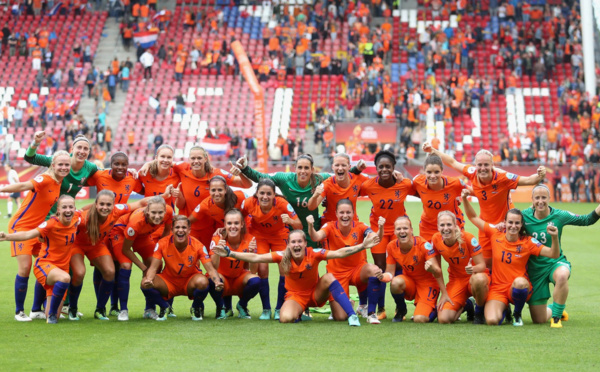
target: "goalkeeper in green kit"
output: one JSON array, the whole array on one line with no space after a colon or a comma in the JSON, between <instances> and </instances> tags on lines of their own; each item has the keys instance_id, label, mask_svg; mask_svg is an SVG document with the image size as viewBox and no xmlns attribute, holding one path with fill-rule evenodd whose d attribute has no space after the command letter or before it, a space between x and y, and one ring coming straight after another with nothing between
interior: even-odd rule
<instances>
[{"instance_id":1,"label":"goalkeeper in green kit","mask_svg":"<svg viewBox=\"0 0 600 372\"><path fill-rule=\"evenodd\" d=\"M551 319L551 328L562 328L561 320L568 320L568 314L564 312L568 291L568 281L571 271L571 265L562 251L559 257L555 259L533 256L529 258L527 271L532 284L533 292L529 302L531 316L534 323L544 323ZM553 223L558 229L559 243L561 238L563 227L568 225L587 226L594 224L600 219L600 205L589 214L580 216L570 212L550 207L550 191L546 185L537 185L532 192L532 207L523 211L526 232L544 245L551 240L546 231L548 223ZM554 283L554 290L552 295L553 305L547 306L547 301L551 297L549 284Z\"/></svg>"}]
</instances>

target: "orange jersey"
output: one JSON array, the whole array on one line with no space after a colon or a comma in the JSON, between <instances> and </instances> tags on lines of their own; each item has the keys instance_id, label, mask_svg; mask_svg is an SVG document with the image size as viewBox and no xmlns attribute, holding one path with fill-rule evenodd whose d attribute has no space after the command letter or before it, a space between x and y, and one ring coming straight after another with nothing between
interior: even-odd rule
<instances>
[{"instance_id":1,"label":"orange jersey","mask_svg":"<svg viewBox=\"0 0 600 372\"><path fill-rule=\"evenodd\" d=\"M369 179L369 177L364 175L355 175L350 173L346 176L350 178L350 185L346 188L339 187L334 175L323 182L324 190L321 196L325 197L325 211L322 217L324 222L337 221L336 212L337 203L342 199L349 199L353 204L355 214L354 218L358 221L358 216L356 212L356 201L359 195L361 185Z\"/></svg>"},{"instance_id":2,"label":"orange jersey","mask_svg":"<svg viewBox=\"0 0 600 372\"><path fill-rule=\"evenodd\" d=\"M327 256L327 251L323 249L314 249L310 247L306 247L304 260L298 265L293 258L291 261L290 270L286 276L285 287L288 292L297 292L312 293L317 285L319 278L319 270L318 268L319 262L325 260ZM284 252L272 252L271 255L274 263L279 263L282 261Z\"/></svg>"},{"instance_id":3,"label":"orange jersey","mask_svg":"<svg viewBox=\"0 0 600 372\"><path fill-rule=\"evenodd\" d=\"M544 246L534 238L530 237L526 237L515 242L510 242L506 239L505 234L492 227L487 223L485 223L484 230L485 235L490 238L492 249L492 285L501 285L511 286L515 278L520 277L527 277L527 264L530 255L540 256L541 250Z\"/></svg>"},{"instance_id":4,"label":"orange jersey","mask_svg":"<svg viewBox=\"0 0 600 372\"><path fill-rule=\"evenodd\" d=\"M134 211L119 218L110 233L111 236L118 235L124 235L126 239L132 241L138 238L150 236L153 233L162 227L171 224L174 214L173 209L169 206L167 206L165 216L161 224L155 225L150 224L146 219L144 212L144 208L141 208Z\"/></svg>"},{"instance_id":5,"label":"orange jersey","mask_svg":"<svg viewBox=\"0 0 600 372\"><path fill-rule=\"evenodd\" d=\"M426 229L430 231L437 231L437 215L442 211L449 211L455 214L460 227L464 227L464 217L458 203L458 199L461 195L464 185L460 179L456 177L440 177L443 184L443 189L436 191L430 189L425 175L422 174L417 176L413 180L413 187L418 196L420 197L423 205L423 212L421 216L420 229Z\"/></svg>"},{"instance_id":6,"label":"orange jersey","mask_svg":"<svg viewBox=\"0 0 600 372\"><path fill-rule=\"evenodd\" d=\"M191 215L197 219L196 225L197 224L204 226L210 226L210 221L214 222L215 228L219 228L224 227L224 219L225 211L223 209L213 202L212 198L209 197L202 201L194 210ZM240 209L243 202L244 202L245 196L242 191L235 191L237 198L237 202L234 208ZM205 228L200 228L197 230L201 230Z\"/></svg>"},{"instance_id":7,"label":"orange jersey","mask_svg":"<svg viewBox=\"0 0 600 372\"><path fill-rule=\"evenodd\" d=\"M171 185L175 188L179 185L180 179L176 172L172 169L169 169L169 175L163 181L159 181L152 177L148 172L146 176L139 175L139 180L144 188L144 197L153 196L162 194L166 190L167 186ZM172 207L174 207L173 202L173 198L170 198L165 202Z\"/></svg>"},{"instance_id":8,"label":"orange jersey","mask_svg":"<svg viewBox=\"0 0 600 372\"><path fill-rule=\"evenodd\" d=\"M178 174L182 185L181 190L185 198L186 204L184 209L180 211L180 214L190 216L194 208L196 208L202 201L210 196L209 191L209 183L210 179L216 176L220 176L224 177L228 185L232 185L234 176L228 172L214 167L212 173L206 173L204 177L199 178L194 176L189 163L182 162L175 165L173 170Z\"/></svg>"},{"instance_id":9,"label":"orange jersey","mask_svg":"<svg viewBox=\"0 0 600 372\"><path fill-rule=\"evenodd\" d=\"M440 232L433 235L432 240L433 249L446 260L448 264L448 270L450 281L454 278L470 278L471 275L466 273L465 268L469 263L471 257L478 255L482 253L482 249L476 237L468 232L463 231L462 234L463 244L459 245L458 240L454 245L449 248L444 242Z\"/></svg>"},{"instance_id":10,"label":"orange jersey","mask_svg":"<svg viewBox=\"0 0 600 372\"><path fill-rule=\"evenodd\" d=\"M98 192L106 189L115 193L115 204L127 203L132 192L141 193L143 189L142 183L137 179L134 178L132 174L128 172L123 180L119 181L115 180L112 176L112 170L99 170L92 175L87 181L89 186L96 186Z\"/></svg>"},{"instance_id":11,"label":"orange jersey","mask_svg":"<svg viewBox=\"0 0 600 372\"><path fill-rule=\"evenodd\" d=\"M463 167L463 175L471 181L474 193L480 204L480 217L485 221L494 224L498 223L504 220L508 210L514 207L510 197L510 189L516 189L520 177L511 173L501 173L494 171L493 174L492 182L484 185L478 180L476 168L470 165Z\"/></svg>"},{"instance_id":12,"label":"orange jersey","mask_svg":"<svg viewBox=\"0 0 600 372\"><path fill-rule=\"evenodd\" d=\"M34 228L43 222L60 195L60 183L56 182L50 175L43 174L29 181L33 184L34 189L27 194L21 205L9 222L8 227L13 231L27 231Z\"/></svg>"},{"instance_id":13,"label":"orange jersey","mask_svg":"<svg viewBox=\"0 0 600 372\"><path fill-rule=\"evenodd\" d=\"M437 256L436 252L433 248L432 244L419 236L414 236L413 246L409 252L405 253L401 252L398 240L397 239L389 243L386 248L387 251L386 264L398 264L402 266L403 271L402 275L407 276L414 279L418 284L419 280L429 281L433 278L432 274L425 270L425 262L431 258Z\"/></svg>"},{"instance_id":14,"label":"orange jersey","mask_svg":"<svg viewBox=\"0 0 600 372\"><path fill-rule=\"evenodd\" d=\"M282 222L281 215L286 214L295 221L299 218L290 204L282 196L276 196L273 202L273 206L269 212L265 214L262 210L256 197L248 197L242 204L241 209L244 215L248 215L249 227L250 233L258 238L267 239L276 238L287 239L289 230L287 226Z\"/></svg>"},{"instance_id":15,"label":"orange jersey","mask_svg":"<svg viewBox=\"0 0 600 372\"><path fill-rule=\"evenodd\" d=\"M378 182L379 176L368 180L362 184L360 191L360 195L369 197L373 205L371 209L370 220L371 228L377 230L379 217L383 217L387 220L384 226L384 235L389 235L394 233L394 223L397 218L401 216L406 216L406 211L404 206L404 202L408 194L412 192L412 182L405 178L401 183L395 183L392 187L388 188L380 186Z\"/></svg>"},{"instance_id":16,"label":"orange jersey","mask_svg":"<svg viewBox=\"0 0 600 372\"><path fill-rule=\"evenodd\" d=\"M244 262L230 257L220 257L218 272L222 275L229 278L235 278L245 274L247 271ZM249 252L248 247L254 236L246 233L238 248L234 249L228 242L226 246L232 251L237 252ZM215 236L212 240L211 245L211 250L210 254L213 255L212 248L219 243L221 238L219 236Z\"/></svg>"},{"instance_id":17,"label":"orange jersey","mask_svg":"<svg viewBox=\"0 0 600 372\"><path fill-rule=\"evenodd\" d=\"M359 221L353 221L351 229L348 235L344 236L338 227L338 222L327 223L321 227L321 231L326 232L326 237L323 241L323 244L326 249L334 251L342 248L360 244L368 234L373 232L371 228ZM332 273L348 271L356 268L366 263L366 253L364 250L344 258L333 259L327 263L327 271Z\"/></svg>"},{"instance_id":18,"label":"orange jersey","mask_svg":"<svg viewBox=\"0 0 600 372\"><path fill-rule=\"evenodd\" d=\"M108 235L121 216L131 213L131 210L127 204L116 204L113 209L112 213L107 217L106 221L99 226L99 238L98 243L105 239ZM79 226L75 242L76 246L91 246L92 244L90 240L87 228L88 215L88 211L83 211L82 216L82 221Z\"/></svg>"},{"instance_id":19,"label":"orange jersey","mask_svg":"<svg viewBox=\"0 0 600 372\"><path fill-rule=\"evenodd\" d=\"M153 258L164 261L164 267L160 273L172 278L187 278L202 272L197 261L204 263L211 262L206 248L199 241L192 237L188 237L188 243L186 247L183 251L179 251L175 246L172 233L158 241L154 250Z\"/></svg>"},{"instance_id":20,"label":"orange jersey","mask_svg":"<svg viewBox=\"0 0 600 372\"><path fill-rule=\"evenodd\" d=\"M71 256L71 252L75 239L79 225L81 221L81 212L75 211L70 224L66 226L61 223L57 217L52 217L41 224L36 228L40 234L40 238L43 242L36 265L40 262L47 264L50 263L64 270L68 269Z\"/></svg>"}]
</instances>

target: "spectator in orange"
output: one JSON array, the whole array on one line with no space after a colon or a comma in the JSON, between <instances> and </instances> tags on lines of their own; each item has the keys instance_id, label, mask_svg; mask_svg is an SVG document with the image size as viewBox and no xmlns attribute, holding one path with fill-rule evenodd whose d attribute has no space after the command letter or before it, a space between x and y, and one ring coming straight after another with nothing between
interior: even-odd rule
<instances>
[{"instance_id":1,"label":"spectator in orange","mask_svg":"<svg viewBox=\"0 0 600 372\"><path fill-rule=\"evenodd\" d=\"M131 130L127 133L127 137L129 149L130 153L133 153L133 149L135 141L135 133L132 128Z\"/></svg>"},{"instance_id":2,"label":"spectator in orange","mask_svg":"<svg viewBox=\"0 0 600 372\"><path fill-rule=\"evenodd\" d=\"M140 6L140 14L141 18L144 23L148 22L149 16L149 7L145 2L144 4Z\"/></svg>"}]
</instances>

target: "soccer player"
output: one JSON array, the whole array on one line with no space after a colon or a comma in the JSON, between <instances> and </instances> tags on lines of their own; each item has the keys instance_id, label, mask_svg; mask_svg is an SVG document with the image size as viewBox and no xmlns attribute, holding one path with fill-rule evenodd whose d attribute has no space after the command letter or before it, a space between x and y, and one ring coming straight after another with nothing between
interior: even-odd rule
<instances>
[{"instance_id":1,"label":"soccer player","mask_svg":"<svg viewBox=\"0 0 600 372\"><path fill-rule=\"evenodd\" d=\"M223 302L223 296L239 296L239 301L236 307L239 313L238 318L248 319L252 318L247 308L248 302L258 294L261 280L257 275L251 273L240 260L229 257L222 258L214 253L212 249L216 246L222 249L226 248L233 252L257 252L257 241L251 234L247 233L243 215L241 211L236 209L232 209L226 213L224 221L224 227L223 232L213 238L211 245L211 256L213 265L217 268L220 280L216 281L213 278L213 283L223 282L224 286L223 291L219 293L212 288L213 284L211 284L211 294L217 305L217 319L227 319L227 311Z\"/></svg>"},{"instance_id":2,"label":"soccer player","mask_svg":"<svg viewBox=\"0 0 600 372\"><path fill-rule=\"evenodd\" d=\"M412 183L410 179L404 178L400 181L397 181L394 176L394 170L396 163L396 159L394 154L386 150L382 150L376 154L374 162L379 176L371 178L363 183L360 190L360 196L366 196L371 200L372 204L370 219L370 223L371 229L377 229L377 224L380 216L385 218L384 233L379 244L371 249L371 253L375 264L383 271L386 267L386 247L389 242L394 239L394 222L398 217L406 215L404 204L407 195L412 193ZM385 303L386 283L382 282L378 304L378 318L381 320L386 318L385 307Z\"/></svg>"},{"instance_id":3,"label":"soccer player","mask_svg":"<svg viewBox=\"0 0 600 372\"><path fill-rule=\"evenodd\" d=\"M223 228L224 217L227 212L232 209L239 209L242 203L245 199L244 193L240 191L234 191L228 186L225 178L221 176L215 176L209 180L209 189L210 197L205 199L199 204L195 208L189 217L192 228L191 235L200 241L204 246L210 246L213 235L218 228Z\"/></svg>"},{"instance_id":4,"label":"soccer player","mask_svg":"<svg viewBox=\"0 0 600 372\"><path fill-rule=\"evenodd\" d=\"M147 173L140 172L139 179L143 186L145 197L159 195L163 193L169 185L173 185L172 198L166 201L168 205L174 208L177 199L179 195L178 188L180 181L179 175L172 168L173 164L174 150L170 145L164 144L157 148L155 157L155 161L151 163ZM156 239L161 235L155 235Z\"/></svg>"},{"instance_id":5,"label":"soccer player","mask_svg":"<svg viewBox=\"0 0 600 372\"><path fill-rule=\"evenodd\" d=\"M446 285L446 290L451 302L445 302L438 313L438 322L443 324L452 323L457 320L461 313L461 309L466 309L468 318L476 324L485 324L483 310L488 292L489 280L489 273L482 255L482 249L475 237L468 232L462 231L458 224L456 216L451 211L441 211L437 218L438 233L433 235L431 242L436 253L444 258L448 264L449 281ZM468 298L472 295L475 299L475 309Z\"/></svg>"},{"instance_id":6,"label":"soccer player","mask_svg":"<svg viewBox=\"0 0 600 372\"><path fill-rule=\"evenodd\" d=\"M160 313L155 319L159 321L167 320L166 313L170 305L165 299L171 299L176 296L186 296L194 301L190 310L192 320L197 321L204 319L199 304L206 295L209 285L209 281L200 268L199 261L202 263L212 281L216 283L217 291L222 289L217 272L211 262L207 250L200 242L189 235L190 229L188 217L179 215L173 218L171 234L163 238L156 244L150 265L145 273L141 283L142 290L148 301L159 305ZM163 265L164 260L164 269L159 273Z\"/></svg>"},{"instance_id":7,"label":"soccer player","mask_svg":"<svg viewBox=\"0 0 600 372\"><path fill-rule=\"evenodd\" d=\"M475 165L466 165L457 161L452 157L437 150L426 141L423 145L423 150L439 156L445 164L460 172L472 182L473 195L477 197L480 205L481 218L491 224L497 224L503 221L509 209L514 207L510 197L510 191L518 186L531 186L539 183L545 178L546 170L544 166L539 167L536 174L526 177L500 171L494 168L493 154L486 150L480 150L475 156ZM492 263L491 242L484 232L480 230L479 235L479 242L483 249L483 254L487 267L491 268Z\"/></svg>"},{"instance_id":8,"label":"soccer player","mask_svg":"<svg viewBox=\"0 0 600 372\"><path fill-rule=\"evenodd\" d=\"M163 237L170 233L173 211L171 207L166 205L165 199L158 195L149 199L145 208L136 210L119 218L109 234L109 246L114 259L119 262L118 287L118 293L120 305L120 311L118 317L119 321L129 321L128 308L128 301L132 263L145 272L150 264L156 241L152 239L152 234L159 229L163 229ZM147 302L144 317L155 319L157 315L151 303ZM142 261L137 257L135 253L140 254Z\"/></svg>"},{"instance_id":9,"label":"soccer player","mask_svg":"<svg viewBox=\"0 0 600 372\"><path fill-rule=\"evenodd\" d=\"M411 222L408 216L401 216L394 222L394 231L397 239L387 244L387 266L381 280L385 282L390 282L390 291L398 309L392 321L402 322L407 312L405 299L413 300L416 305L412 320L417 323L433 322L437 314L437 308L442 308L446 302L452 303L445 290L442 273L437 260L437 255L431 243L419 236L414 236ZM397 264L402 267L402 274L394 276ZM440 291L442 295L437 306L436 305Z\"/></svg>"},{"instance_id":10,"label":"soccer player","mask_svg":"<svg viewBox=\"0 0 600 372\"><path fill-rule=\"evenodd\" d=\"M371 324L380 324L376 311L381 286L380 281L383 272L378 266L367 263L366 252L361 252L351 256L330 261L327 265L327 271L333 274L348 296L350 284L356 287L362 299L360 304L363 305L366 297L368 306L367 315L367 322ZM338 250L345 247L358 245L370 236L378 236L380 241L384 231L385 219L380 217L378 223L378 234L363 223L354 219L354 208L351 200L343 199L338 202L336 211L337 221L323 225L319 231L314 230L314 219L311 215L306 218L309 226L309 233L315 242L323 242L325 248L332 251ZM343 313L335 300L330 302L333 318L337 320L344 320L338 316Z\"/></svg>"},{"instance_id":11,"label":"soccer player","mask_svg":"<svg viewBox=\"0 0 600 372\"><path fill-rule=\"evenodd\" d=\"M58 321L59 309L69 285L70 277L68 273L71 251L81 218L80 212L75 210L75 202L73 198L67 195L62 195L56 203L57 209L56 215L48 220L43 222L36 229L8 234L0 232L0 241L26 241L39 238L43 241L39 256L35 262L34 274L46 292L46 296L50 298L49 305L46 309L46 315L47 323L55 325Z\"/></svg>"},{"instance_id":12,"label":"soccer player","mask_svg":"<svg viewBox=\"0 0 600 372\"><path fill-rule=\"evenodd\" d=\"M351 201L354 209L356 209L356 202L362 184L370 178L365 175L355 175L349 173L350 165L350 157L346 154L334 154L332 169L333 168L334 176L326 180L321 184L316 187L314 193L308 201L308 210L314 210L325 200L325 210L321 218L321 225L330 222L334 222L337 220L336 213L337 204L339 200L346 199ZM358 221L358 216L354 215L355 220Z\"/></svg>"},{"instance_id":13,"label":"soccer player","mask_svg":"<svg viewBox=\"0 0 600 372\"><path fill-rule=\"evenodd\" d=\"M61 184L64 178L68 176L71 164L71 160L67 151L57 151L53 156L48 171L44 174L36 177L32 180L5 186L0 188L0 192L6 192L11 193L29 191L20 207L8 223L8 232L12 233L29 231L42 223L59 197ZM37 256L40 248L39 243L35 238L17 243L11 243L11 256L16 257L18 264L18 270L15 281L15 299L16 305L15 320L20 321L31 321L32 317L45 319L45 314L40 310L45 296L45 291L42 286L36 283L32 310L29 317L24 313L24 304L28 287L28 281L32 264L32 256Z\"/></svg>"},{"instance_id":14,"label":"soccer player","mask_svg":"<svg viewBox=\"0 0 600 372\"><path fill-rule=\"evenodd\" d=\"M459 206L458 198L460 198L462 190L464 186L463 182L457 177L449 177L443 175L443 164L441 158L433 154L429 154L426 159L423 168L425 173L416 176L413 180L413 187L416 193L421 199L423 207L423 211L419 225L419 235L427 241L431 242L432 236L438 232L437 219L438 214L442 211L451 211L457 218L458 226L462 229L464 226L464 219L463 214Z\"/></svg>"},{"instance_id":15,"label":"soccer player","mask_svg":"<svg viewBox=\"0 0 600 372\"><path fill-rule=\"evenodd\" d=\"M12 192L9 196L7 203L7 214L4 218L11 218L13 209L13 202L18 206L20 205L20 201L21 193L19 192ZM4 168L7 174L7 178L9 185L16 184L20 182L18 174L11 164L7 163Z\"/></svg>"},{"instance_id":16,"label":"soccer player","mask_svg":"<svg viewBox=\"0 0 600 372\"><path fill-rule=\"evenodd\" d=\"M277 263L282 267L286 277L285 285L287 290L286 299L281 309L279 322L284 323L293 323L298 321L304 310L310 307L320 307L324 305L328 298L333 298L332 304L338 304L331 308L336 319L348 318L349 326L361 326L358 317L354 311L346 293L331 271L319 278L318 263L323 260L341 259L358 253L364 249L370 248L378 243L379 237L373 234L365 238L361 243L333 251L308 247L306 236L302 230L294 230L289 234L287 248L283 251L273 252L266 254L245 253L232 251L227 247L216 246L212 249L217 255L253 263Z\"/></svg>"},{"instance_id":17,"label":"soccer player","mask_svg":"<svg viewBox=\"0 0 600 372\"><path fill-rule=\"evenodd\" d=\"M546 231L552 238L552 244L551 248L543 245L536 239L527 235L522 211L514 208L509 210L504 223L506 232L501 232L493 227L489 223L478 216L468 200L469 190L465 189L463 193L463 201L467 216L478 229L484 232L491 242L493 259L491 281L484 311L485 318L488 325L500 325L504 319L503 315L510 302L514 304L513 315L514 319L513 326L523 326L521 314L525 303L531 295L531 283L527 277L526 268L530 255L557 258L561 255L557 227L552 224L547 224Z\"/></svg>"},{"instance_id":18,"label":"soccer player","mask_svg":"<svg viewBox=\"0 0 600 372\"><path fill-rule=\"evenodd\" d=\"M89 186L96 186L98 192L105 190L112 191L115 195L115 204L126 204L130 196L133 192L142 193L143 189L142 183L135 175L128 171L129 161L128 156L123 152L115 152L111 157L111 169L99 170L90 177L87 182Z\"/></svg>"},{"instance_id":19,"label":"soccer player","mask_svg":"<svg viewBox=\"0 0 600 372\"><path fill-rule=\"evenodd\" d=\"M246 156L238 159L236 165L241 171L245 175L254 182L258 182L264 178L271 179L280 190L287 201L291 204L298 216L300 221L306 221L307 215L312 215L315 222L315 228L319 229L321 225L317 209L312 210L308 209L308 201L314 193L316 187L331 176L329 173L316 173L313 166L314 162L311 154L304 154L297 157L294 173L288 172L279 172L272 174L261 173L249 167ZM361 160L357 166L352 168L350 172L354 174L359 174L366 166ZM319 246L308 237L308 246L316 247ZM303 231L308 235L308 228L307 224L303 224Z\"/></svg>"},{"instance_id":20,"label":"soccer player","mask_svg":"<svg viewBox=\"0 0 600 372\"><path fill-rule=\"evenodd\" d=\"M551 328L562 328L561 318L565 316L565 320L569 317L564 310L569 290L568 281L571 271L571 265L561 250L559 257L554 259L545 257L530 257L527 267L527 272L532 285L533 292L529 302L529 309L534 323L544 323L551 319ZM544 185L537 185L532 192L532 207L523 210L526 232L543 244L547 244L548 238L546 231L547 225L551 222L558 230L558 239L560 243L563 227L568 225L583 226L589 226L597 222L600 217L600 206L596 207L591 213L581 216L549 206L550 196L550 190ZM550 297L550 282L555 286L552 296L553 300L551 307L547 307L547 302Z\"/></svg>"},{"instance_id":21,"label":"soccer player","mask_svg":"<svg viewBox=\"0 0 600 372\"><path fill-rule=\"evenodd\" d=\"M259 254L286 250L289 228L296 229L302 229L302 224L291 205L281 196L276 195L276 187L273 181L269 179L262 179L258 183L255 195L244 200L241 207L242 212L248 216L249 231L256 239L257 249ZM271 313L268 264L264 263L258 265L258 274L260 278L260 295L263 307L263 311L259 319L266 320L271 318ZM279 319L279 311L285 298L285 277L280 268L277 303L275 309L275 320Z\"/></svg>"}]
</instances>

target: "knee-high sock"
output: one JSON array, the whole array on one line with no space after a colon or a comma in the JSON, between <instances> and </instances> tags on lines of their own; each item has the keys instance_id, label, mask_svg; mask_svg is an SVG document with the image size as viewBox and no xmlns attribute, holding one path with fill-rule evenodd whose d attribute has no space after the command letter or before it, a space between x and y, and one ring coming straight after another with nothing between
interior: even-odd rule
<instances>
[{"instance_id":1,"label":"knee-high sock","mask_svg":"<svg viewBox=\"0 0 600 372\"><path fill-rule=\"evenodd\" d=\"M270 296L269 279L267 278L262 278L261 277L260 282L259 292L262 304L263 310L269 310L271 309L270 300Z\"/></svg>"},{"instance_id":2,"label":"knee-high sock","mask_svg":"<svg viewBox=\"0 0 600 372\"><path fill-rule=\"evenodd\" d=\"M557 318L561 318L564 310L566 306L566 304L559 304L555 302L554 302L551 307L552 313L552 317L554 318L559 317Z\"/></svg>"},{"instance_id":3,"label":"knee-high sock","mask_svg":"<svg viewBox=\"0 0 600 372\"><path fill-rule=\"evenodd\" d=\"M368 294L367 290L365 290L363 291L358 293L359 295L359 305L367 305L368 301Z\"/></svg>"},{"instance_id":4,"label":"knee-high sock","mask_svg":"<svg viewBox=\"0 0 600 372\"><path fill-rule=\"evenodd\" d=\"M118 291L119 279L119 275L120 269L115 271L115 275L113 288L111 294L111 308L118 307L118 302L119 298Z\"/></svg>"},{"instance_id":5,"label":"knee-high sock","mask_svg":"<svg viewBox=\"0 0 600 372\"><path fill-rule=\"evenodd\" d=\"M330 284L329 289L330 293L335 301L340 305L349 316L356 314L349 299L344 290L338 281L335 280Z\"/></svg>"},{"instance_id":6,"label":"knee-high sock","mask_svg":"<svg viewBox=\"0 0 600 372\"><path fill-rule=\"evenodd\" d=\"M380 290L378 304L378 309L381 310L385 308L385 299L386 293L387 283L383 282L381 282L380 286Z\"/></svg>"},{"instance_id":7,"label":"knee-high sock","mask_svg":"<svg viewBox=\"0 0 600 372\"><path fill-rule=\"evenodd\" d=\"M103 279L102 275L100 271L97 267L95 267L93 273L93 283L95 291L96 296L98 297L99 289L101 282Z\"/></svg>"},{"instance_id":8,"label":"knee-high sock","mask_svg":"<svg viewBox=\"0 0 600 372\"><path fill-rule=\"evenodd\" d=\"M239 302L242 307L245 308L247 307L249 301L256 296L259 290L260 284L260 278L256 277L249 279L245 287L244 287L242 295Z\"/></svg>"},{"instance_id":9,"label":"knee-high sock","mask_svg":"<svg viewBox=\"0 0 600 372\"><path fill-rule=\"evenodd\" d=\"M29 277L22 277L17 274L16 276L14 288L15 292L16 313L21 312L19 311L24 311L24 304L28 288L28 281Z\"/></svg>"},{"instance_id":10,"label":"knee-high sock","mask_svg":"<svg viewBox=\"0 0 600 372\"><path fill-rule=\"evenodd\" d=\"M34 297L32 307L32 311L42 311L42 306L43 306L46 299L47 294L45 288L36 280L34 288Z\"/></svg>"},{"instance_id":11,"label":"knee-high sock","mask_svg":"<svg viewBox=\"0 0 600 372\"><path fill-rule=\"evenodd\" d=\"M379 299L381 283L380 280L375 277L369 277L368 280L367 290L368 302L368 314L376 313L377 304Z\"/></svg>"},{"instance_id":12,"label":"knee-high sock","mask_svg":"<svg viewBox=\"0 0 600 372\"><path fill-rule=\"evenodd\" d=\"M526 288L521 289L513 288L512 291L512 297L514 304L514 309L513 314L516 316L520 316L528 295L528 289Z\"/></svg>"},{"instance_id":13,"label":"knee-high sock","mask_svg":"<svg viewBox=\"0 0 600 372\"><path fill-rule=\"evenodd\" d=\"M171 308L173 306L174 298L170 298L172 299L167 300L168 303Z\"/></svg>"},{"instance_id":14,"label":"knee-high sock","mask_svg":"<svg viewBox=\"0 0 600 372\"><path fill-rule=\"evenodd\" d=\"M153 303L152 307L155 304L164 309L169 307L169 303L165 300L164 300L162 296L158 290L154 288L151 288L147 289L142 289L142 291L147 300L147 303Z\"/></svg>"},{"instance_id":15,"label":"knee-high sock","mask_svg":"<svg viewBox=\"0 0 600 372\"><path fill-rule=\"evenodd\" d=\"M287 292L286 288L285 287L285 276L281 276L279 277L278 290L278 296L277 300L276 309L280 309L283 304L285 300L285 296Z\"/></svg>"},{"instance_id":16,"label":"knee-high sock","mask_svg":"<svg viewBox=\"0 0 600 372\"><path fill-rule=\"evenodd\" d=\"M73 308L77 309L79 296L80 296L82 288L82 285L76 286L70 285L69 290L70 288L70 306Z\"/></svg>"},{"instance_id":17,"label":"knee-high sock","mask_svg":"<svg viewBox=\"0 0 600 372\"><path fill-rule=\"evenodd\" d=\"M209 281L209 292L211 296L211 297L215 303L218 310L222 309L224 306L223 302L222 291L216 291L215 283L210 278Z\"/></svg>"},{"instance_id":18,"label":"knee-high sock","mask_svg":"<svg viewBox=\"0 0 600 372\"><path fill-rule=\"evenodd\" d=\"M96 309L105 309L107 303L113 289L114 285L114 281L106 281L102 279L99 284L98 289L97 298L97 302Z\"/></svg>"},{"instance_id":19,"label":"knee-high sock","mask_svg":"<svg viewBox=\"0 0 600 372\"><path fill-rule=\"evenodd\" d=\"M54 286L52 296L50 301L49 310L49 315L58 315L58 309L66 291L67 291L69 287L69 283L57 282Z\"/></svg>"},{"instance_id":20,"label":"knee-high sock","mask_svg":"<svg viewBox=\"0 0 600 372\"><path fill-rule=\"evenodd\" d=\"M402 313L406 314L407 310L407 308L404 294L393 294L392 292L392 298L393 296L397 308L399 313Z\"/></svg>"},{"instance_id":21,"label":"knee-high sock","mask_svg":"<svg viewBox=\"0 0 600 372\"><path fill-rule=\"evenodd\" d=\"M193 293L193 298L192 307L195 308L204 308L204 303L203 303L209 292L209 288L207 288L203 290L197 289L195 289Z\"/></svg>"},{"instance_id":22,"label":"knee-high sock","mask_svg":"<svg viewBox=\"0 0 600 372\"><path fill-rule=\"evenodd\" d=\"M131 270L119 269L119 273L117 289L119 302L120 302L120 310L128 310L128 298L130 286L130 282Z\"/></svg>"},{"instance_id":23,"label":"knee-high sock","mask_svg":"<svg viewBox=\"0 0 600 372\"><path fill-rule=\"evenodd\" d=\"M232 296L224 296L222 297L223 301L223 304L225 309L232 309ZM258 285L260 286L260 284ZM260 287L258 288L260 289Z\"/></svg>"}]
</instances>

